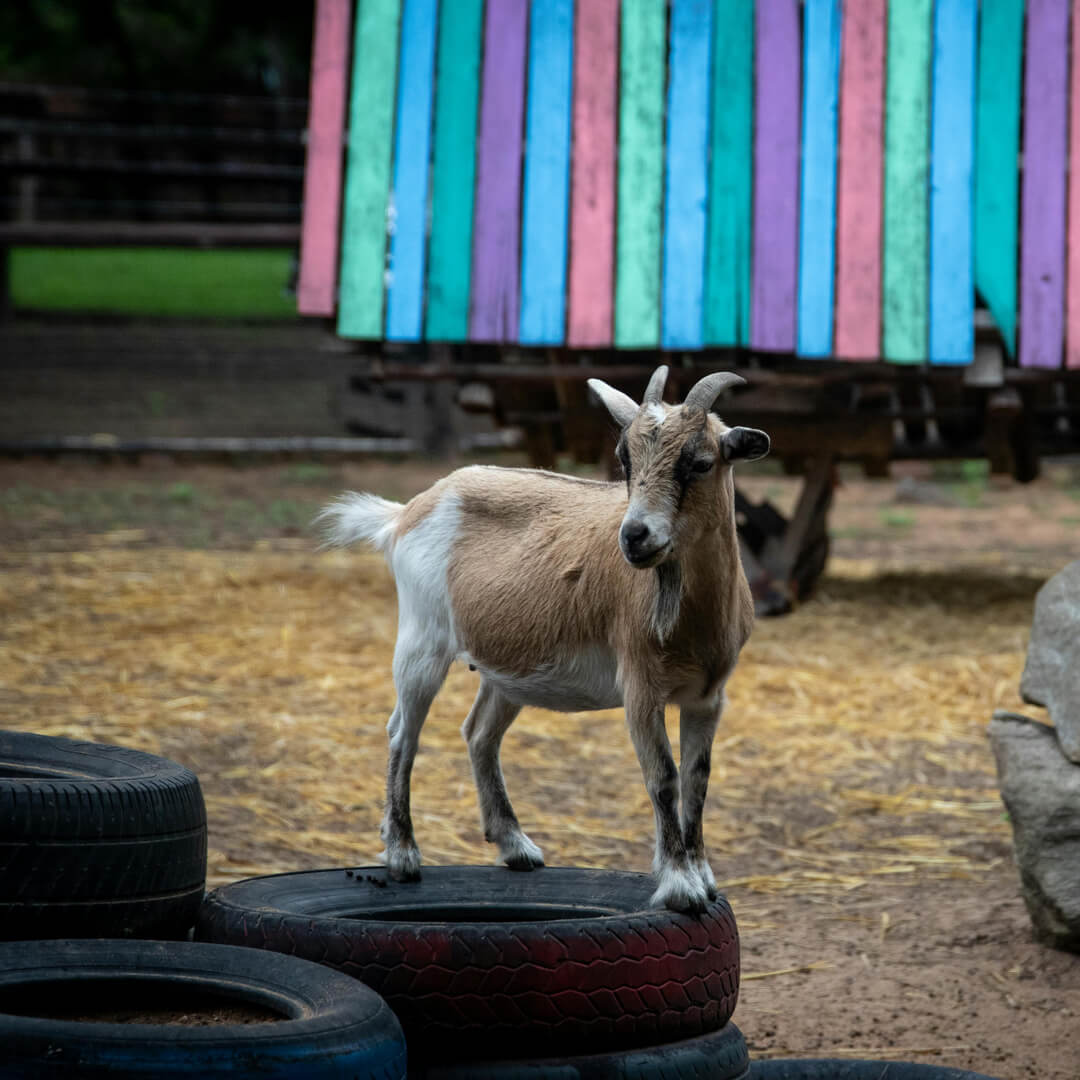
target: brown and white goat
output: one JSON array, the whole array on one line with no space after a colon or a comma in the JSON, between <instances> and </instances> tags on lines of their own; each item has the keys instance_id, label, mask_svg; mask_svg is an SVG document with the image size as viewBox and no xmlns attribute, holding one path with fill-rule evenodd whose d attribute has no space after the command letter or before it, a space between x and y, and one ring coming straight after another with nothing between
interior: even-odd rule
<instances>
[{"instance_id":1,"label":"brown and white goat","mask_svg":"<svg viewBox=\"0 0 1080 1080\"><path fill-rule=\"evenodd\" d=\"M714 735L724 702L724 687L753 623L753 608L737 544L731 464L767 454L769 437L757 430L727 426L709 411L720 391L743 380L732 374L716 373L697 382L680 407L661 402L667 368L654 372L641 407L626 395L596 379L589 384L622 429L617 448L626 486L532 470L477 466L459 469L403 505L368 494L346 494L323 511L330 543L343 545L366 539L385 555L398 588L399 626L392 668L398 701L388 723L390 746L383 837L389 875L398 880L417 879L421 862L410 815L410 779L422 724L455 658L480 672L480 690L463 728L475 778L486 839L498 845L499 861L518 871L543 866L542 852L520 828L507 794L499 761L501 740L523 705L566 711L623 707L655 813L657 889L653 903L684 911L700 910L717 893L703 842L702 819ZM680 705L681 775L673 759L665 725L665 703Z\"/></svg>"}]
</instances>

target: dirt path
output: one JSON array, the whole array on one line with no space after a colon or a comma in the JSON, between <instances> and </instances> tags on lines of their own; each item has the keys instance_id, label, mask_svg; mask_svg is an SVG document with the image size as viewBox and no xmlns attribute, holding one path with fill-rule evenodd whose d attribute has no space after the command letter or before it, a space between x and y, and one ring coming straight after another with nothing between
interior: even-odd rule
<instances>
[{"instance_id":1,"label":"dirt path","mask_svg":"<svg viewBox=\"0 0 1080 1080\"><path fill-rule=\"evenodd\" d=\"M737 913L743 942L743 991L736 1018L756 1056L840 1056L940 1062L1011 1080L1075 1080L1080 1073L1080 958L1034 944L1018 888L984 726L994 707L1015 707L1035 590L1072 555L1080 508L1076 476L1063 466L1029 488L996 488L979 475L911 472L899 484L847 480L832 520L836 556L817 596L789 618L759 622L730 687L731 704L717 742L706 830L715 870ZM379 559L363 554L317 554L305 526L316 506L342 487L369 487L401 499L443 471L436 466L282 464L251 469L185 468L154 461L138 469L0 464L0 707L9 726L125 743L168 754L197 769L211 815L210 874L215 884L260 872L370 862L376 854L394 618L393 588ZM519 816L551 862L645 870L651 855L651 812L619 713L560 715L527 710L506 738L506 774ZM475 689L475 675L454 670L425 730L413 791L419 841L431 863L488 861L458 727ZM792 480L761 472L746 487L783 505L795 498Z\"/></svg>"}]
</instances>

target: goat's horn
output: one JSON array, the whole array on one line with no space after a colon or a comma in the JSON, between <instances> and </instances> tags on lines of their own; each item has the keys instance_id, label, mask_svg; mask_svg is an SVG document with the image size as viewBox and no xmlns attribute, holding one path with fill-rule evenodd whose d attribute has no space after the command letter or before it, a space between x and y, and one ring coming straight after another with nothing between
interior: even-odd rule
<instances>
[{"instance_id":1,"label":"goat's horn","mask_svg":"<svg viewBox=\"0 0 1080 1080\"><path fill-rule=\"evenodd\" d=\"M744 384L746 380L737 374L729 372L719 372L705 376L688 392L684 401L684 407L693 408L700 408L708 412L721 392L730 387Z\"/></svg>"},{"instance_id":2,"label":"goat's horn","mask_svg":"<svg viewBox=\"0 0 1080 1080\"><path fill-rule=\"evenodd\" d=\"M627 395L598 379L591 378L587 380L588 385L607 409L615 421L623 428L627 427L634 419L638 411L638 405Z\"/></svg>"},{"instance_id":3,"label":"goat's horn","mask_svg":"<svg viewBox=\"0 0 1080 1080\"><path fill-rule=\"evenodd\" d=\"M651 377L642 401L643 406L661 403L668 374L668 367L663 365L658 367Z\"/></svg>"}]
</instances>

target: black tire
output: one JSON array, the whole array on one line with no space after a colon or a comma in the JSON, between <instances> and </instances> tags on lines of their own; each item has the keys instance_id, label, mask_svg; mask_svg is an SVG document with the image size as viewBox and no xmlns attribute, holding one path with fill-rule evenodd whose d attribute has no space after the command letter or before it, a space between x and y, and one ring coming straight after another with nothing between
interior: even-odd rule
<instances>
[{"instance_id":1,"label":"black tire","mask_svg":"<svg viewBox=\"0 0 1080 1080\"><path fill-rule=\"evenodd\" d=\"M547 867L524 875L496 867L429 867L420 882L393 883L382 868L314 871L250 879L220 888L206 898L195 932L200 939L265 948L315 959L361 979L387 999L401 1021L413 1055L423 1057L430 1046L443 1060L503 1057L515 1058L602 1052L683 1040L721 1029L733 1012L738 992L739 949L735 920L725 899L718 899L699 917L648 907L655 883L643 874Z\"/></svg>"},{"instance_id":2,"label":"black tire","mask_svg":"<svg viewBox=\"0 0 1080 1080\"><path fill-rule=\"evenodd\" d=\"M143 1079L179 1076L218 1080L257 1076L264 1080L346 1078L362 1080L399 1080L406 1075L406 1050L400 1026L384 1001L357 981L293 957L198 943L94 940L0 943L0 1076L22 1080L59 1077ZM196 1024L149 1022L146 1009L168 1007L189 1013L219 1009L225 1006L272 1017L254 1022ZM86 1016L105 1016L119 1008L145 1013L133 1022L92 1022Z\"/></svg>"},{"instance_id":3,"label":"black tire","mask_svg":"<svg viewBox=\"0 0 1080 1080\"><path fill-rule=\"evenodd\" d=\"M751 1063L749 1080L996 1080L983 1074L938 1065L889 1061L830 1059L775 1059Z\"/></svg>"},{"instance_id":4,"label":"black tire","mask_svg":"<svg viewBox=\"0 0 1080 1080\"><path fill-rule=\"evenodd\" d=\"M446 1066L433 1065L414 1074L417 1080L625 1080L748 1080L750 1065L748 1051L742 1034L734 1024L728 1023L718 1031L693 1039L632 1050L542 1060L486 1062L478 1061Z\"/></svg>"},{"instance_id":5,"label":"black tire","mask_svg":"<svg viewBox=\"0 0 1080 1080\"><path fill-rule=\"evenodd\" d=\"M190 770L158 756L121 747L0 730L0 938L107 937L180 938L189 933L205 889L207 832L205 807L198 780Z\"/></svg>"}]
</instances>

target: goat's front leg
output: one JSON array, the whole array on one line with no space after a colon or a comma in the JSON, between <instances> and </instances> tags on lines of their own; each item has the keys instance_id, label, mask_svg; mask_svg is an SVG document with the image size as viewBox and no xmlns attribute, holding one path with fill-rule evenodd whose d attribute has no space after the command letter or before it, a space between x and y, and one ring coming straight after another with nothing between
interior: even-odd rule
<instances>
[{"instance_id":1,"label":"goat's front leg","mask_svg":"<svg viewBox=\"0 0 1080 1080\"><path fill-rule=\"evenodd\" d=\"M700 876L689 864L678 813L679 779L665 727L663 703L644 695L629 694L626 698L626 716L631 735L654 811L656 826L656 845L653 869L660 883L652 898L652 904L684 912L699 912L705 910L708 896Z\"/></svg>"},{"instance_id":2,"label":"goat's front leg","mask_svg":"<svg viewBox=\"0 0 1080 1080\"><path fill-rule=\"evenodd\" d=\"M682 833L688 860L692 869L699 877L710 899L715 899L717 893L715 879L707 858L703 836L703 814L711 766L712 745L723 707L722 699L716 706L699 708L683 707L680 711L680 769Z\"/></svg>"},{"instance_id":3,"label":"goat's front leg","mask_svg":"<svg viewBox=\"0 0 1080 1080\"><path fill-rule=\"evenodd\" d=\"M487 681L483 681L473 706L462 728L462 734L466 740L477 789L486 841L497 844L499 852L498 861L513 870L528 871L544 866L542 850L521 830L507 793L499 759L500 746L503 736L520 711L520 706L511 702Z\"/></svg>"}]
</instances>

